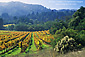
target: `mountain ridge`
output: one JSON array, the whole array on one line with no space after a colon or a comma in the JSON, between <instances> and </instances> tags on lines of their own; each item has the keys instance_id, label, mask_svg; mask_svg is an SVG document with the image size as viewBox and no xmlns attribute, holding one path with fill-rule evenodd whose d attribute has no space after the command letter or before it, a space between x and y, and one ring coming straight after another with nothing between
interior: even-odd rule
<instances>
[{"instance_id":1,"label":"mountain ridge","mask_svg":"<svg viewBox=\"0 0 85 57\"><path fill-rule=\"evenodd\" d=\"M11 1L13 2L0 2L0 15L3 13L8 13L9 15L16 16L18 13L19 16L28 14L33 12L37 13L35 12L47 12L52 10L48 9L45 7L41 5L33 4L27 4L20 2L15 2Z\"/></svg>"}]
</instances>

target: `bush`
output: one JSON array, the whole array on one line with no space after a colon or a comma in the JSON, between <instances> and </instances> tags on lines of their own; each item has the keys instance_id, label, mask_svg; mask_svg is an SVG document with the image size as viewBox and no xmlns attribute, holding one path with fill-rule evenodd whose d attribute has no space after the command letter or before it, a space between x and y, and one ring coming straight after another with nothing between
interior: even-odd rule
<instances>
[{"instance_id":1,"label":"bush","mask_svg":"<svg viewBox=\"0 0 85 57\"><path fill-rule=\"evenodd\" d=\"M79 46L73 38L68 38L70 37L66 36L64 38L59 41L58 42L54 49L56 51L61 53L65 53L69 51L74 51L72 50L78 49L82 47L80 43Z\"/></svg>"},{"instance_id":2,"label":"bush","mask_svg":"<svg viewBox=\"0 0 85 57\"><path fill-rule=\"evenodd\" d=\"M77 35L77 31L72 29L68 29L62 28L64 29L57 30L55 34L55 37L58 38L62 38L67 35L70 37L75 38L75 35Z\"/></svg>"},{"instance_id":3,"label":"bush","mask_svg":"<svg viewBox=\"0 0 85 57\"><path fill-rule=\"evenodd\" d=\"M85 46L85 30L79 31L71 29L67 28L69 29L62 28L64 29L57 30L54 36L55 38L53 42L52 40L52 43L56 43L54 44L53 45L52 44L53 48L57 42L67 35L71 38L73 38L77 44L82 44L80 45Z\"/></svg>"}]
</instances>

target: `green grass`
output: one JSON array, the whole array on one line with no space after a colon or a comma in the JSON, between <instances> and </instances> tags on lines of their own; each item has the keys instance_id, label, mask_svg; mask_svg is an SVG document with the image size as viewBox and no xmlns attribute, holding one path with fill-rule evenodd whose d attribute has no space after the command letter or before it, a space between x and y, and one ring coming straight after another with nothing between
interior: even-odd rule
<instances>
[{"instance_id":1,"label":"green grass","mask_svg":"<svg viewBox=\"0 0 85 57\"><path fill-rule=\"evenodd\" d=\"M21 52L21 48L16 47L16 48L13 49L9 51L4 54L0 55L1 56L11 56L19 54Z\"/></svg>"},{"instance_id":2,"label":"green grass","mask_svg":"<svg viewBox=\"0 0 85 57\"><path fill-rule=\"evenodd\" d=\"M30 42L29 45L25 51L25 53L29 52L29 51L31 47L32 42ZM31 38L30 41L32 40Z\"/></svg>"},{"instance_id":3,"label":"green grass","mask_svg":"<svg viewBox=\"0 0 85 57\"><path fill-rule=\"evenodd\" d=\"M8 55L16 55L20 53L21 52L21 48L19 48L15 50Z\"/></svg>"},{"instance_id":4,"label":"green grass","mask_svg":"<svg viewBox=\"0 0 85 57\"><path fill-rule=\"evenodd\" d=\"M36 51L37 51L37 49L34 43L33 32L32 34L32 38L31 36L32 42L31 49L29 50Z\"/></svg>"},{"instance_id":5,"label":"green grass","mask_svg":"<svg viewBox=\"0 0 85 57\"><path fill-rule=\"evenodd\" d=\"M50 45L42 44L43 49L44 48L48 48L49 46Z\"/></svg>"}]
</instances>

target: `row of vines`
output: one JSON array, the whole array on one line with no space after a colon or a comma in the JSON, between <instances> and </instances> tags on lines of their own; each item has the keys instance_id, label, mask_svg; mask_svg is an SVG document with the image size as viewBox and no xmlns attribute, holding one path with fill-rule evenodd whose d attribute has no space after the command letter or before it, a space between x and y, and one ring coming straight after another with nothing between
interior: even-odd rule
<instances>
[{"instance_id":1,"label":"row of vines","mask_svg":"<svg viewBox=\"0 0 85 57\"><path fill-rule=\"evenodd\" d=\"M49 45L50 42L51 42L52 39L54 39L53 36L49 33L49 30L45 30L46 31L24 32L22 31L21 33L20 31L0 31L0 55L4 55L4 54L10 54L15 51L16 49L20 49L20 53L26 52L25 53L28 52L31 48L34 48L32 47L33 44L36 46L36 49L38 49L35 51L43 49L46 45ZM32 39L32 38L34 38ZM33 36L33 37L32 37ZM34 40L33 40L34 39ZM33 41L34 41L34 42ZM33 42L33 43L32 43Z\"/></svg>"}]
</instances>

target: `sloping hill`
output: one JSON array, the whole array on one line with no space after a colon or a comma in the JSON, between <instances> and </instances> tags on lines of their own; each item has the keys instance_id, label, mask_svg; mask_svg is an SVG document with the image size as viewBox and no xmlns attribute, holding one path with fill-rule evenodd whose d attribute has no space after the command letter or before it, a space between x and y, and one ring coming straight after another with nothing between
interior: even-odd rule
<instances>
[{"instance_id":1,"label":"sloping hill","mask_svg":"<svg viewBox=\"0 0 85 57\"><path fill-rule=\"evenodd\" d=\"M9 15L16 16L18 13L18 16L23 15L25 15L29 13L36 12L45 12L50 11L52 10L48 9L41 5L37 5L33 4L35 5L31 4L27 4L20 2L15 2L11 1L13 2L6 2L8 3L2 2L4 3L0 2L0 14L4 13L8 13Z\"/></svg>"}]
</instances>

